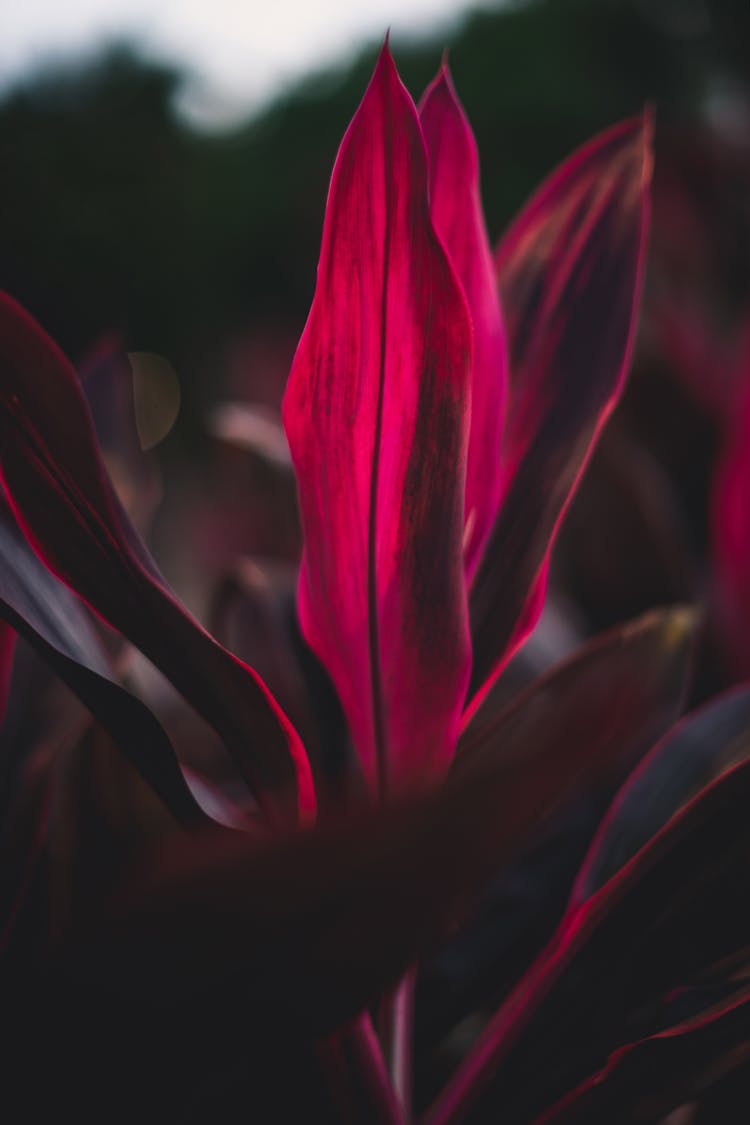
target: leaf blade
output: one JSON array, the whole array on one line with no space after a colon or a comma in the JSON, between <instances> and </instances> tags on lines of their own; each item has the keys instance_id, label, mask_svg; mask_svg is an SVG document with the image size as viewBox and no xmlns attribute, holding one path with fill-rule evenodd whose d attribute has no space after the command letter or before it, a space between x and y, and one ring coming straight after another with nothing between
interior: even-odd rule
<instances>
[{"instance_id":1,"label":"leaf blade","mask_svg":"<svg viewBox=\"0 0 750 1125\"><path fill-rule=\"evenodd\" d=\"M336 685L370 786L374 791L406 787L445 765L454 748L470 661L461 548L468 422L471 330L463 293L433 229L428 210L426 157L416 110L399 79L386 44L366 93L342 143L331 180L315 298L292 368L283 405L284 422L296 470L305 542L297 601L304 634Z\"/></svg>"},{"instance_id":2,"label":"leaf blade","mask_svg":"<svg viewBox=\"0 0 750 1125\"><path fill-rule=\"evenodd\" d=\"M496 260L509 343L511 383L502 450L503 501L470 595L474 660L471 685L472 709L535 623L542 606L549 551L562 518L602 426L620 394L630 360L642 284L649 213L651 117L645 116L612 128L576 152L540 187L497 247Z\"/></svg>"},{"instance_id":3,"label":"leaf blade","mask_svg":"<svg viewBox=\"0 0 750 1125\"><path fill-rule=\"evenodd\" d=\"M500 503L500 449L507 379L507 362L505 336L490 247L480 198L478 153L473 135L454 88L446 63L428 88L418 108L430 165L430 208L437 232L443 240L464 289L471 314L474 333L471 424L467 462L464 559L468 581L473 577Z\"/></svg>"},{"instance_id":4,"label":"leaf blade","mask_svg":"<svg viewBox=\"0 0 750 1125\"><path fill-rule=\"evenodd\" d=\"M290 815L290 805L306 814L314 810L314 790L305 752L295 732L257 675L216 643L175 598L125 513L109 481L97 445L91 418L73 368L36 322L7 295L0 295L0 469L15 516L38 557L98 613L146 654L221 735L253 790L272 815Z\"/></svg>"}]
</instances>

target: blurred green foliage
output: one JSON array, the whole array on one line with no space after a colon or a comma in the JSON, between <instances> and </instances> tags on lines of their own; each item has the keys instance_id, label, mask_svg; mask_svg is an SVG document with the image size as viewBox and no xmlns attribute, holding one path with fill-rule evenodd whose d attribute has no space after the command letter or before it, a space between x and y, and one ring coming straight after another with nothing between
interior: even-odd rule
<instances>
[{"instance_id":1,"label":"blurred green foliage","mask_svg":"<svg viewBox=\"0 0 750 1125\"><path fill-rule=\"evenodd\" d=\"M259 117L228 134L210 135L191 131L174 111L175 97L184 78L177 69L144 61L132 47L115 47L87 67L39 74L10 93L0 106L0 145L3 173L0 183L0 285L24 302L74 358L83 354L103 330L122 330L127 347L164 353L176 364L186 390L185 421L188 433L221 379L223 349L234 339L270 325L293 344L311 300L327 183L338 143L368 80L377 43L341 71L317 75L290 90ZM494 239L534 185L567 152L600 128L654 101L660 122L696 120L719 91L741 81L750 34L750 4L729 0L538 0L470 15L449 41L426 30L424 40L392 43L402 76L417 97L436 71L443 48L448 47L456 84L475 128L481 152L485 207Z\"/></svg>"}]
</instances>

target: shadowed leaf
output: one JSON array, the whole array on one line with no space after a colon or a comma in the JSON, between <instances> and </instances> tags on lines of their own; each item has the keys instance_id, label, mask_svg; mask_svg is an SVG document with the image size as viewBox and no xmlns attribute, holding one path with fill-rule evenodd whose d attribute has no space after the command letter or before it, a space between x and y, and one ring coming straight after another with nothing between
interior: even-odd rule
<instances>
[{"instance_id":1,"label":"shadowed leaf","mask_svg":"<svg viewBox=\"0 0 750 1125\"><path fill-rule=\"evenodd\" d=\"M108 472L120 500L136 528L143 533L148 527L161 495L161 486L154 459L142 450L137 428L134 398L133 373L128 357L117 338L104 338L86 358L79 371L83 390L92 415L98 441Z\"/></svg>"},{"instance_id":2,"label":"shadowed leaf","mask_svg":"<svg viewBox=\"0 0 750 1125\"><path fill-rule=\"evenodd\" d=\"M209 831L169 844L111 896L107 910L68 935L49 964L36 969L32 998L25 983L18 982L27 1017L46 1024L48 1006L64 1012L74 996L82 1027L100 1028L116 1011L119 1033L148 1052L151 1027L167 1052L209 1049L196 1029L210 1028L211 1050L236 1030L225 1011L241 1006L248 1042L328 1033L378 998L418 956L430 951L471 907L478 890L516 855L543 820L561 808L571 794L596 792L621 766L620 755L633 749L614 740L593 763L590 746L573 744L567 755L548 755L543 770L531 751L510 756L477 754L430 794L383 810L353 810L346 823L321 825L314 830L271 842ZM666 665L680 664L676 645L664 654Z\"/></svg>"},{"instance_id":3,"label":"shadowed leaf","mask_svg":"<svg viewBox=\"0 0 750 1125\"><path fill-rule=\"evenodd\" d=\"M467 579L473 576L498 508L500 496L500 443L507 379L505 338L490 248L480 198L478 153L471 129L456 94L446 65L421 99L419 113L428 153L430 170L430 208L436 230L444 242L462 284L469 306L474 331L471 424L467 463L464 550Z\"/></svg>"},{"instance_id":4,"label":"shadowed leaf","mask_svg":"<svg viewBox=\"0 0 750 1125\"><path fill-rule=\"evenodd\" d=\"M510 228L497 250L496 263L508 336L511 382L502 447L502 503L471 592L471 618L474 653L471 694L480 697L536 622L542 607L548 554L558 526L603 423L620 395L629 364L640 297L648 220L648 192L651 170L651 123L648 115L615 127L580 149L542 186Z\"/></svg>"},{"instance_id":5,"label":"shadowed leaf","mask_svg":"<svg viewBox=\"0 0 750 1125\"><path fill-rule=\"evenodd\" d=\"M582 645L570 658L548 671L498 714L494 709L491 691L462 734L453 768L456 772L479 755L495 755L512 758L515 747L540 757L565 754L567 748L588 742L593 763L606 753L609 742L627 740L637 731L642 751L648 749L678 715L690 665L696 618L692 610L680 607L650 612L637 620L615 628Z\"/></svg>"},{"instance_id":6,"label":"shadowed leaf","mask_svg":"<svg viewBox=\"0 0 750 1125\"><path fill-rule=\"evenodd\" d=\"M733 693L681 723L636 773L632 784L639 787L651 763L658 779L672 738L696 760L662 801L644 815L654 835L628 860L629 846L620 853L627 862L585 900L583 888L596 886L584 876L553 939L502 1006L430 1115L431 1123L484 1120L490 1104L501 1104L509 1125L532 1120L570 1091L606 1066L608 1056L624 1045L662 1031L662 1005L675 990L696 982L722 962L744 952L750 943L750 899L745 892L750 840L747 805L750 794L750 725L746 693ZM617 801L589 855L593 858L617 834L612 832L620 807L625 824L632 805L626 796ZM711 759L720 775L683 806L699 776ZM702 748L691 747L690 725L697 722ZM532 1068L538 1076L533 1085L523 1080ZM595 859L589 858L582 869L594 868ZM689 1094L689 1078L686 1074L684 1090ZM634 845L639 834L631 825Z\"/></svg>"},{"instance_id":7,"label":"shadowed leaf","mask_svg":"<svg viewBox=\"0 0 750 1125\"><path fill-rule=\"evenodd\" d=\"M155 718L144 704L120 686L114 678L103 650L85 613L74 597L43 565L31 550L4 504L0 509L0 616L23 636L71 689L110 734L115 742L179 820L189 822L202 816L186 785L168 738Z\"/></svg>"},{"instance_id":8,"label":"shadowed leaf","mask_svg":"<svg viewBox=\"0 0 750 1125\"><path fill-rule=\"evenodd\" d=\"M172 594L117 499L102 462L89 413L72 366L38 325L9 297L0 299L0 470L20 526L43 562L106 620L145 653L219 733L266 810L274 816L315 808L310 769L299 738L257 675L225 650L193 619Z\"/></svg>"},{"instance_id":9,"label":"shadowed leaf","mask_svg":"<svg viewBox=\"0 0 750 1125\"><path fill-rule=\"evenodd\" d=\"M297 572L293 566L266 561L246 559L236 566L214 592L211 615L212 631L229 649L258 671L302 737L314 771L319 805L325 800L332 785L337 791L356 765L349 750L346 726L334 689L321 666L301 636L296 620L296 598Z\"/></svg>"},{"instance_id":10,"label":"shadowed leaf","mask_svg":"<svg viewBox=\"0 0 750 1125\"><path fill-rule=\"evenodd\" d=\"M729 1000L707 1007L699 1015L616 1050L603 1070L594 1075L539 1119L537 1125L597 1125L604 1121L613 1125L629 1125L633 1122L652 1120L699 1096L750 1058L750 989L737 987L737 994Z\"/></svg>"},{"instance_id":11,"label":"shadowed leaf","mask_svg":"<svg viewBox=\"0 0 750 1125\"><path fill-rule=\"evenodd\" d=\"M692 663L695 615L681 608L654 612L587 642L565 662L550 670L499 715L492 715L492 692L463 736L451 772L455 775L479 758L509 763L518 758L533 777L562 772L569 757L578 760L581 782L577 788L564 778L570 798L534 846L505 872L481 901L479 915L470 929L456 937L423 973L425 989L418 1008L423 1044L437 1044L468 1011L490 1010L510 989L553 932L563 914L577 870L603 814L629 768L647 752L679 716ZM590 773L601 777L598 787L586 782Z\"/></svg>"}]
</instances>

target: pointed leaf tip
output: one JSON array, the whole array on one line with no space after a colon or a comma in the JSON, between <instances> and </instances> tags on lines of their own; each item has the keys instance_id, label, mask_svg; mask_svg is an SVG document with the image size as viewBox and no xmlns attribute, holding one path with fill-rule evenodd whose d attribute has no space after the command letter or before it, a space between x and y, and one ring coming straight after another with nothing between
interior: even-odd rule
<instances>
[{"instance_id":1,"label":"pointed leaf tip","mask_svg":"<svg viewBox=\"0 0 750 1125\"><path fill-rule=\"evenodd\" d=\"M500 499L500 445L507 378L505 336L489 242L484 221L479 184L479 161L475 140L445 62L423 96L419 112L429 159L431 214L438 234L443 240L461 282L471 313L474 337L471 423L467 467L464 539L464 561L468 580L474 575L497 512Z\"/></svg>"},{"instance_id":2,"label":"pointed leaf tip","mask_svg":"<svg viewBox=\"0 0 750 1125\"><path fill-rule=\"evenodd\" d=\"M120 505L103 464L91 418L75 370L57 346L25 310L4 293L0 297L0 470L14 514L38 557L106 621L140 648L220 734L252 789L269 813L290 817L297 811L308 814L315 805L310 767L300 740L259 677L214 641L174 596Z\"/></svg>"},{"instance_id":3,"label":"pointed leaf tip","mask_svg":"<svg viewBox=\"0 0 750 1125\"><path fill-rule=\"evenodd\" d=\"M474 654L472 689L475 704L538 620L549 555L563 517L604 424L620 396L630 364L641 297L650 210L648 187L651 174L651 119L648 113L616 125L581 147L543 183L504 236L495 255L509 344L511 381L502 448L502 504L472 589L471 617Z\"/></svg>"},{"instance_id":4,"label":"pointed leaf tip","mask_svg":"<svg viewBox=\"0 0 750 1125\"><path fill-rule=\"evenodd\" d=\"M375 790L406 785L445 765L454 748L470 660L461 552L467 436L470 404L471 325L462 290L434 230L429 213L425 149L416 109L385 49L339 150L329 192L315 297L288 382L282 414L297 476L305 544L299 586L300 619L304 634L336 684L368 780Z\"/></svg>"}]
</instances>

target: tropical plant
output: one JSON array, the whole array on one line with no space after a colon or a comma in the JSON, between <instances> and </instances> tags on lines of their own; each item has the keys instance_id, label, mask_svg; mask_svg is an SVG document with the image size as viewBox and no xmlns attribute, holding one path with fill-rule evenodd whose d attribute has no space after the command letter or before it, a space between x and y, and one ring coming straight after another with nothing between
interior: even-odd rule
<instances>
[{"instance_id":1,"label":"tropical plant","mask_svg":"<svg viewBox=\"0 0 750 1125\"><path fill-rule=\"evenodd\" d=\"M2 977L8 1104L39 1121L62 1104L82 1119L231 1120L244 1108L259 1120L406 1121L656 1121L744 1061L749 1011L745 969L750 917L742 887L748 847L750 692L738 688L676 724L685 698L696 615L683 607L659 610L595 639L514 695L503 672L536 625L544 605L551 545L602 426L621 393L633 345L644 263L651 164L650 115L616 126L575 153L534 195L492 255L483 223L475 145L445 65L417 109L399 79L387 45L339 151L328 200L316 292L287 386L283 414L297 480L303 535L295 633L269 611L260 647L268 682L204 630L169 588L109 480L79 374L34 320L8 296L0 301L0 469L7 499L0 521L3 680L9 705L3 748ZM181 762L157 716L120 681L124 640L142 651L222 740L241 787L229 788ZM19 668L12 668L16 633L24 638L92 716L66 706L21 722L13 711ZM282 706L293 682L315 699L332 689L347 719L343 737L314 705L305 720L320 751L311 758ZM508 899L512 882L538 890L520 904ZM347 767L333 775L330 750L336 740Z\"/></svg>"}]
</instances>

